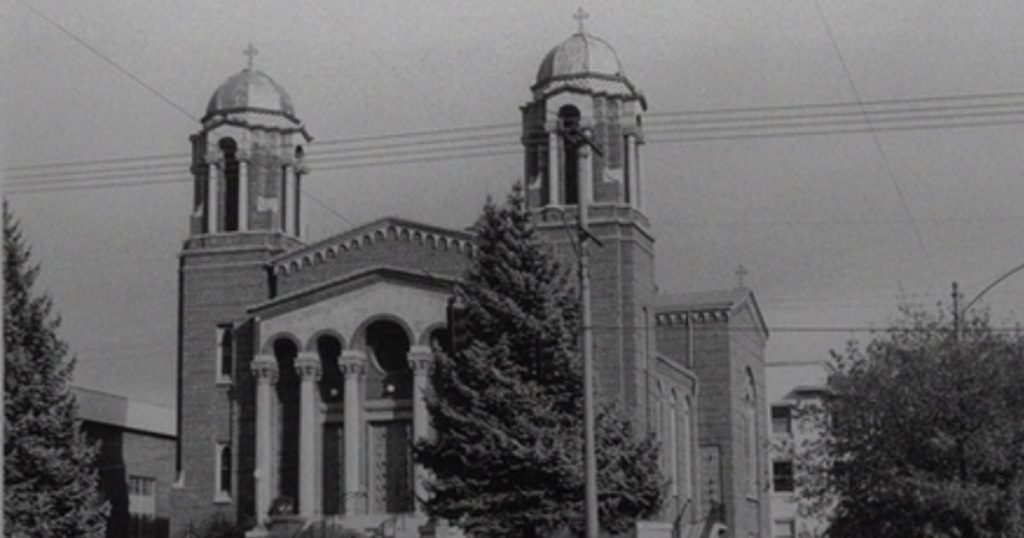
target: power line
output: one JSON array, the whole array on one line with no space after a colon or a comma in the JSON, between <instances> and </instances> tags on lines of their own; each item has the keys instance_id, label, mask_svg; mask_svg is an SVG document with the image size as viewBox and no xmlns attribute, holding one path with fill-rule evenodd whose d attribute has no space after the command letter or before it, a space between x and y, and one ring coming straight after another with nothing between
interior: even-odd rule
<instances>
[{"instance_id":1,"label":"power line","mask_svg":"<svg viewBox=\"0 0 1024 538\"><path fill-rule=\"evenodd\" d=\"M322 201L317 197L305 189L299 191L321 207L329 212L344 222L354 227L356 226L356 223L351 220L338 211Z\"/></svg>"},{"instance_id":2,"label":"power line","mask_svg":"<svg viewBox=\"0 0 1024 538\"><path fill-rule=\"evenodd\" d=\"M798 104L723 108L703 110L685 110L647 113L646 116L654 117L696 115L709 115L760 112L764 112L855 107L859 108L880 106L957 101L967 101L1024 98L1024 92L991 92L985 93L951 95L939 96L926 96L872 100L827 102Z\"/></svg>"},{"instance_id":3,"label":"power line","mask_svg":"<svg viewBox=\"0 0 1024 538\"><path fill-rule=\"evenodd\" d=\"M881 144L880 139L865 111L862 99L842 53L820 4L820 0L813 0L819 16L824 26L829 39L837 56L849 86L854 95L859 108L864 115L870 133L885 169L895 189L899 202L910 221L910 225L919 245L926 257L930 259L929 253L918 225L913 221L913 217L903 191L896 178L887 154Z\"/></svg>"},{"instance_id":4,"label":"power line","mask_svg":"<svg viewBox=\"0 0 1024 538\"><path fill-rule=\"evenodd\" d=\"M908 131L1024 124L1024 117L1006 120L964 121L976 117L1018 115L1017 111L1011 114L982 112L943 116L940 118L958 120L932 123L907 123L915 118L889 118L880 122L896 121L901 124L879 126L877 121L870 127L855 127L861 122L846 120L840 122L772 125L763 124L746 126L724 127L720 126L692 129L683 128L665 129L649 128L649 142L654 143L729 140L870 133L874 131ZM402 152L406 155L510 146L519 147L521 140L508 135L508 141L485 144L463 143L441 147L452 142L469 142L479 139L474 137L465 137L389 145L377 145L365 148L355 148L312 156L307 163L333 163L389 157L407 146L440 146ZM182 163L163 163L151 165L122 166L26 174L13 176L7 180L19 186L111 179L140 175L144 177L177 173L184 167ZM503 137L500 133L479 138L480 139L494 139ZM918 121L940 120L939 116L927 116ZM526 144L545 141L538 138L525 140ZM672 134L689 135L680 137L663 137ZM124 174L133 171L149 172L142 174ZM722 135L708 134L723 131Z\"/></svg>"},{"instance_id":5,"label":"power line","mask_svg":"<svg viewBox=\"0 0 1024 538\"><path fill-rule=\"evenodd\" d=\"M33 6L25 0L16 0L21 4L52 25L120 72L147 90L155 96L181 113L191 120L197 123L200 121L189 112L175 103L160 92L104 54L62 25Z\"/></svg>"},{"instance_id":6,"label":"power line","mask_svg":"<svg viewBox=\"0 0 1024 538\"><path fill-rule=\"evenodd\" d=\"M680 129L653 133L647 142L653 144L707 142L837 135L864 134L887 132L952 129L1018 125L1024 122L1023 118L1011 120L963 121L942 123L843 128L832 128L786 131L737 133L703 136L699 132ZM397 160L392 159L376 160L386 155L353 155L348 158L330 159L325 158L322 162L332 164L328 166L318 166L317 170L329 170L349 168L358 168L418 162L426 162L449 158L455 159L502 155L523 151L515 140L507 143L497 143L485 145L462 145L412 152L416 154L434 154L430 158ZM112 168L107 175L100 170L83 171L97 175L71 177L66 175L38 176L28 180L16 181L11 193L56 191L80 189L87 189L94 185L131 186L138 184L153 184L164 183L168 181L143 181L112 183L104 181L110 179L147 178L163 177L179 173L172 169L164 170L162 165L157 171L140 174L121 174L125 169ZM510 146L510 150L498 152L486 152L481 155L447 155L442 152L459 151ZM44 189L35 187L54 186L46 184L59 183L71 184L79 181L82 185L69 185L65 188ZM673 133L685 133L687 136L671 137ZM193 178L187 178L180 181L188 181Z\"/></svg>"},{"instance_id":7,"label":"power line","mask_svg":"<svg viewBox=\"0 0 1024 538\"><path fill-rule=\"evenodd\" d=\"M754 127L741 125L796 118L811 119L829 117L840 117L864 113L838 112L821 112L806 114L773 115L752 114L745 117L719 118L699 118L663 121L656 118L675 116L710 116L742 113L747 114L761 112L814 110L822 108L841 108L858 106L858 102L837 102L792 105L721 108L720 109L671 111L647 114L651 119L648 123L648 132L657 131L661 126L676 125L696 125L706 123L738 123L737 129ZM311 146L355 145L365 142L476 132L509 128L508 137L519 136L518 123L503 123L499 124L478 125L325 140L314 142ZM4 172L21 172L37 170L105 165L115 167L123 163L154 161L187 158L190 153L175 153L142 156L20 165L4 167ZM863 101L861 105L897 105L902 104L988 100L1013 97L1024 97L1024 93L986 93L945 96L937 96L870 101ZM920 112L957 111L988 108L1024 107L1024 102L1011 103L981 103L886 110L864 111L867 115L901 114L915 114ZM338 148L337 153L383 148L433 144L435 141L413 141L406 144L382 145L359 148ZM500 137L499 132L471 137L452 138L436 141L438 143ZM311 159L335 153L335 149L311 155ZM1006 110L1006 114L1018 114L1024 111ZM69 171L68 174L88 172ZM922 118L904 118L909 121Z\"/></svg>"},{"instance_id":8,"label":"power line","mask_svg":"<svg viewBox=\"0 0 1024 538\"><path fill-rule=\"evenodd\" d=\"M789 138L810 136L817 137L821 136L855 134L870 134L882 132L919 131L1020 125L1024 122L1024 118L1012 120L1000 120L932 124L915 124L875 127L853 128L829 128L813 130L803 130L760 133L756 132L703 136L670 137L662 138L654 136L647 143L671 143L727 141L755 139ZM673 134L673 131L664 131L656 135Z\"/></svg>"},{"instance_id":9,"label":"power line","mask_svg":"<svg viewBox=\"0 0 1024 538\"><path fill-rule=\"evenodd\" d=\"M46 185L36 188L19 186L5 192L13 195L51 192L80 191L86 190L144 186L156 184L183 183L194 181L193 177L176 178L98 183L63 185ZM352 169L432 162L442 160L456 160L498 156L507 154L518 153L520 149L503 151L490 151L474 153L460 153L408 159L395 159L373 162L340 164L329 166L319 167L318 170L329 170Z\"/></svg>"}]
</instances>

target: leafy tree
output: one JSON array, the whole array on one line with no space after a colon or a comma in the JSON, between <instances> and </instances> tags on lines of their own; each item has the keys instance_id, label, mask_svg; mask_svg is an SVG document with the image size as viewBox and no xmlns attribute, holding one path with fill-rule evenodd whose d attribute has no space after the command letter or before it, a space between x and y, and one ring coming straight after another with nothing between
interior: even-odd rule
<instances>
[{"instance_id":1,"label":"leafy tree","mask_svg":"<svg viewBox=\"0 0 1024 538\"><path fill-rule=\"evenodd\" d=\"M904 308L900 323L875 337L864 349L852 342L842 354L834 353L838 372L829 382L831 394L822 405L806 408L802 416L824 434L799 449L800 492L812 512L831 514L830 537L925 537L1006 538L1024 536L1024 339L1018 332L995 330L985 316L970 318L959 339L944 316Z\"/></svg>"},{"instance_id":2,"label":"leafy tree","mask_svg":"<svg viewBox=\"0 0 1024 538\"><path fill-rule=\"evenodd\" d=\"M30 251L23 239L19 226L11 216L5 200L3 207L4 244L4 330L5 358L4 501L5 535L19 537L59 538L104 536L109 504L103 501L98 491L98 475L91 465L98 450L87 442L75 417L76 405L68 386L74 361L65 361L66 347L55 335L60 320L52 314L52 304L47 294L35 294L32 289L39 270L38 265L30 265Z\"/></svg>"},{"instance_id":3,"label":"leafy tree","mask_svg":"<svg viewBox=\"0 0 1024 538\"><path fill-rule=\"evenodd\" d=\"M466 345L438 356L431 375L433 389L427 402L437 438L417 444L414 456L432 473L426 507L431 515L447 519L475 536L549 536L553 532L581 533L584 525L583 418L582 367L577 349L578 303L568 275L536 238L520 189L518 185L503 207L488 201L478 225L477 250L456 297L463 307L461 328L467 338ZM621 532L658 509L661 495L656 446L651 438L639 439L617 408L604 404L597 413L599 509L600 523L606 531Z\"/></svg>"}]
</instances>

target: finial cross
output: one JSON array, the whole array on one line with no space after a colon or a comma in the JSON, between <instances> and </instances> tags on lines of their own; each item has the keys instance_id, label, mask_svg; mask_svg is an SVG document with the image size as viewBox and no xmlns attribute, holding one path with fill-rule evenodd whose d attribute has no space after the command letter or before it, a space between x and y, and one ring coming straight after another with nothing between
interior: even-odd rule
<instances>
[{"instance_id":1,"label":"finial cross","mask_svg":"<svg viewBox=\"0 0 1024 538\"><path fill-rule=\"evenodd\" d=\"M589 13L585 11L582 7L578 7L577 11L574 13L573 18L577 21L578 25L578 33L584 33L584 21L590 17Z\"/></svg>"},{"instance_id":2,"label":"finial cross","mask_svg":"<svg viewBox=\"0 0 1024 538\"><path fill-rule=\"evenodd\" d=\"M738 284L737 284L740 288L744 287L744 282L745 278L748 274L747 270L741 263L735 272L737 279Z\"/></svg>"},{"instance_id":3,"label":"finial cross","mask_svg":"<svg viewBox=\"0 0 1024 538\"><path fill-rule=\"evenodd\" d=\"M253 61L254 57L258 54L258 51L251 43L244 49L243 53L247 58L247 69L251 70L253 67Z\"/></svg>"}]
</instances>

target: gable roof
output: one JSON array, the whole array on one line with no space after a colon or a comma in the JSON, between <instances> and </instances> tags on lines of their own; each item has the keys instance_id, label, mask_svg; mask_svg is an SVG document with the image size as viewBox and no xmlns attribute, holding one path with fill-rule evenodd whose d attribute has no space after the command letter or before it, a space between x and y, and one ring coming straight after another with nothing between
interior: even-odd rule
<instances>
[{"instance_id":1,"label":"gable roof","mask_svg":"<svg viewBox=\"0 0 1024 538\"><path fill-rule=\"evenodd\" d=\"M668 324L684 320L707 321L728 321L731 315L745 307L749 308L761 333L766 339L769 333L762 314L752 290L744 286L730 289L660 295L656 298L656 321L659 325Z\"/></svg>"},{"instance_id":2,"label":"gable roof","mask_svg":"<svg viewBox=\"0 0 1024 538\"><path fill-rule=\"evenodd\" d=\"M275 274L291 274L313 265L317 259L323 260L329 256L343 256L349 252L380 241L407 240L429 244L436 247L471 255L475 247L474 237L471 233L450 229L389 216L368 223L297 249L282 254L270 260L269 263Z\"/></svg>"},{"instance_id":3,"label":"gable roof","mask_svg":"<svg viewBox=\"0 0 1024 538\"><path fill-rule=\"evenodd\" d=\"M247 308L248 313L272 317L297 308L301 308L312 302L317 302L349 291L353 289L379 282L386 281L409 284L438 289L451 290L458 281L448 276L433 274L425 270L414 271L408 268L382 265L373 265L320 282L316 285L299 289L252 305Z\"/></svg>"}]
</instances>

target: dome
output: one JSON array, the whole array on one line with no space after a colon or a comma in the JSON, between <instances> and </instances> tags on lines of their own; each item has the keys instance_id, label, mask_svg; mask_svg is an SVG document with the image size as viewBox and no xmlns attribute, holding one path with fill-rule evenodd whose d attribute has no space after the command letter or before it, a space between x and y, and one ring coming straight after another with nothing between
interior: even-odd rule
<instances>
[{"instance_id":1,"label":"dome","mask_svg":"<svg viewBox=\"0 0 1024 538\"><path fill-rule=\"evenodd\" d=\"M206 113L207 118L219 114L224 114L248 111L283 115L291 119L295 119L295 113L291 98L283 88L270 77L261 71L249 68L245 69L230 77L217 88L209 102Z\"/></svg>"},{"instance_id":2,"label":"dome","mask_svg":"<svg viewBox=\"0 0 1024 538\"><path fill-rule=\"evenodd\" d=\"M583 32L578 32L551 50L545 57L538 70L536 83L540 85L555 79L594 76L625 80L625 76L620 62L613 48L604 40Z\"/></svg>"}]
</instances>

